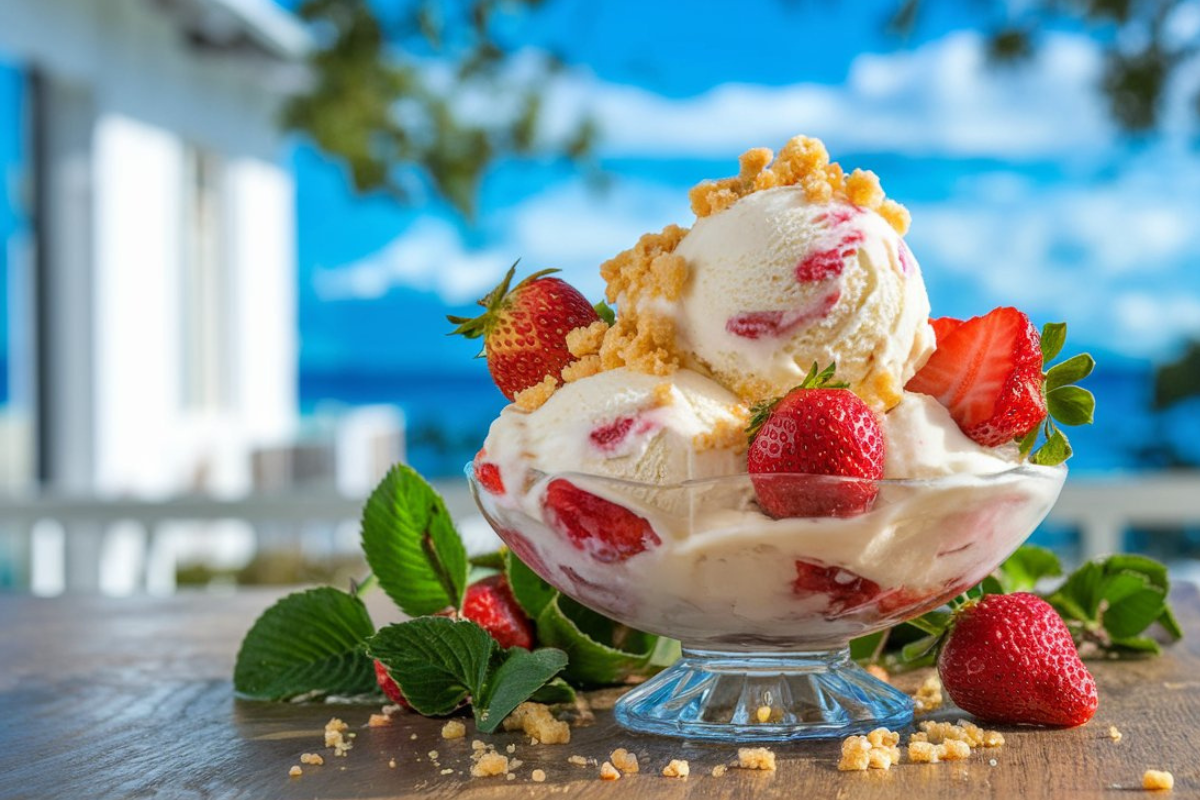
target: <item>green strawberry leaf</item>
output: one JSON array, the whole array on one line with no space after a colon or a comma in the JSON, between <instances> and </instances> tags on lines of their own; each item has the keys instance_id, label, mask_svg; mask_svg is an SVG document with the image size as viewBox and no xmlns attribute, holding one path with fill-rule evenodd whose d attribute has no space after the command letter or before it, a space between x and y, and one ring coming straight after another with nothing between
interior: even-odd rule
<instances>
[{"instance_id":1,"label":"green strawberry leaf","mask_svg":"<svg viewBox=\"0 0 1200 800\"><path fill-rule=\"evenodd\" d=\"M505 571L508 583L518 604L531 619L536 620L546 605L558 596L558 591L539 576L510 550L504 556Z\"/></svg>"},{"instance_id":2,"label":"green strawberry leaf","mask_svg":"<svg viewBox=\"0 0 1200 800\"><path fill-rule=\"evenodd\" d=\"M879 650L884 637L887 631L877 631L877 632L853 639L850 643L850 654L852 659L858 662L865 663L871 662Z\"/></svg>"},{"instance_id":3,"label":"green strawberry leaf","mask_svg":"<svg viewBox=\"0 0 1200 800\"><path fill-rule=\"evenodd\" d=\"M488 633L475 623L465 620L452 620L446 617L422 617L405 622L386 626L367 641L366 650L369 656L382 662L401 689L407 701L419 713L429 716L443 715L454 711L482 686L492 660L500 647Z\"/></svg>"},{"instance_id":4,"label":"green strawberry leaf","mask_svg":"<svg viewBox=\"0 0 1200 800\"><path fill-rule=\"evenodd\" d=\"M1169 604L1165 604L1162 613L1156 621L1161 625L1174 642L1183 638L1183 633L1182 629L1174 615L1173 611Z\"/></svg>"},{"instance_id":5,"label":"green strawberry leaf","mask_svg":"<svg viewBox=\"0 0 1200 800\"><path fill-rule=\"evenodd\" d=\"M1052 605L1060 606L1069 612L1066 616L1083 621L1095 621L1098 617L1099 607L1103 598L1102 589L1104 582L1104 569L1096 562L1087 562L1072 573L1058 590L1052 594L1050 601Z\"/></svg>"},{"instance_id":6,"label":"green strawberry leaf","mask_svg":"<svg viewBox=\"0 0 1200 800\"><path fill-rule=\"evenodd\" d=\"M539 639L543 644L565 651L569 660L563 674L573 684L581 686L602 686L626 682L631 677L647 673L655 648L654 637L637 632L628 647L642 646L636 650L628 650L600 642L588 635L572 617L564 613L564 605L578 615L579 606L560 596L550 600L535 620ZM584 627L592 627L590 618Z\"/></svg>"},{"instance_id":7,"label":"green strawberry leaf","mask_svg":"<svg viewBox=\"0 0 1200 800\"><path fill-rule=\"evenodd\" d=\"M1045 381L1045 391L1050 392L1060 387L1077 383L1090 375L1095 367L1095 361L1090 354L1084 353L1075 356L1052 367L1046 372Z\"/></svg>"},{"instance_id":8,"label":"green strawberry leaf","mask_svg":"<svg viewBox=\"0 0 1200 800\"><path fill-rule=\"evenodd\" d=\"M487 676L474 700L475 715L478 729L485 733L492 733L508 714L546 684L567 665L567 655L561 650L550 648L527 651L520 648L510 648L499 665Z\"/></svg>"},{"instance_id":9,"label":"green strawberry leaf","mask_svg":"<svg viewBox=\"0 0 1200 800\"><path fill-rule=\"evenodd\" d=\"M577 694L573 687L560 677L555 677L532 694L528 699L533 702L539 702L547 705L572 704L576 702Z\"/></svg>"},{"instance_id":10,"label":"green strawberry leaf","mask_svg":"<svg viewBox=\"0 0 1200 800\"><path fill-rule=\"evenodd\" d=\"M615 324L616 316L614 310L603 301L594 304L594 309L601 320L611 326Z\"/></svg>"},{"instance_id":11,"label":"green strawberry leaf","mask_svg":"<svg viewBox=\"0 0 1200 800\"><path fill-rule=\"evenodd\" d=\"M1102 568L1107 572L1130 571L1140 573L1146 577L1150 584L1166 591L1169 589L1168 572L1166 566L1148 557L1134 554L1115 554L1103 558L1101 562Z\"/></svg>"},{"instance_id":12,"label":"green strawberry leaf","mask_svg":"<svg viewBox=\"0 0 1200 800\"><path fill-rule=\"evenodd\" d=\"M372 664L359 647L375 630L361 599L336 589L325 587L288 595L264 612L244 637L237 657L233 679L235 691L245 698L261 700L285 700L304 695L352 695L370 692L377 689Z\"/></svg>"},{"instance_id":13,"label":"green strawberry leaf","mask_svg":"<svg viewBox=\"0 0 1200 800\"><path fill-rule=\"evenodd\" d=\"M940 636L948 628L953 615L944 611L934 610L908 621L908 624L932 636Z\"/></svg>"},{"instance_id":14,"label":"green strawberry leaf","mask_svg":"<svg viewBox=\"0 0 1200 800\"><path fill-rule=\"evenodd\" d=\"M984 593L1007 593L1032 591L1043 578L1062 576L1062 567L1058 558L1051 550L1033 545L1023 545L1006 560L996 571L996 577L989 576L985 581L991 580L995 583L990 587L984 587Z\"/></svg>"},{"instance_id":15,"label":"green strawberry leaf","mask_svg":"<svg viewBox=\"0 0 1200 800\"><path fill-rule=\"evenodd\" d=\"M902 661L908 663L917 662L932 654L936 649L942 638L940 635L930 635L911 643L904 645L900 652L900 657Z\"/></svg>"},{"instance_id":16,"label":"green strawberry leaf","mask_svg":"<svg viewBox=\"0 0 1200 800\"><path fill-rule=\"evenodd\" d=\"M1067 332L1067 323L1048 323L1043 326L1041 334L1041 349L1043 357L1043 364L1048 364L1059 355L1065 343Z\"/></svg>"},{"instance_id":17,"label":"green strawberry leaf","mask_svg":"<svg viewBox=\"0 0 1200 800\"><path fill-rule=\"evenodd\" d=\"M545 648L530 652L517 647L503 651L489 633L473 622L442 617L424 617L385 627L367 641L365 647L367 654L383 663L411 706L425 716L446 715L471 699L477 726L481 732L492 732L514 708L548 684L566 663L566 654L561 651Z\"/></svg>"},{"instance_id":18,"label":"green strawberry leaf","mask_svg":"<svg viewBox=\"0 0 1200 800\"><path fill-rule=\"evenodd\" d=\"M1141 633L1159 618L1165 606L1165 598L1161 589L1146 585L1140 576L1136 579L1142 583L1142 587L1129 592L1119 599L1111 602L1103 612L1102 623L1109 636L1115 640L1129 638Z\"/></svg>"},{"instance_id":19,"label":"green strawberry leaf","mask_svg":"<svg viewBox=\"0 0 1200 800\"><path fill-rule=\"evenodd\" d=\"M1110 647L1119 653L1126 652L1133 654L1148 655L1157 655L1161 654L1161 647L1156 641L1148 637L1131 637L1120 639L1112 639Z\"/></svg>"},{"instance_id":20,"label":"green strawberry leaf","mask_svg":"<svg viewBox=\"0 0 1200 800\"><path fill-rule=\"evenodd\" d=\"M1047 409L1049 413L1058 423L1070 426L1089 424L1093 422L1095 403L1095 399L1091 392L1078 386L1068 385L1059 387L1047 392L1046 397Z\"/></svg>"},{"instance_id":21,"label":"green strawberry leaf","mask_svg":"<svg viewBox=\"0 0 1200 800\"><path fill-rule=\"evenodd\" d=\"M460 608L468 577L468 561L464 547L441 497L410 467L399 465L392 468L367 500L362 516L362 544L366 559L380 585L403 612L414 617L433 614L448 607Z\"/></svg>"},{"instance_id":22,"label":"green strawberry leaf","mask_svg":"<svg viewBox=\"0 0 1200 800\"><path fill-rule=\"evenodd\" d=\"M493 551L472 556L468 559L470 567L495 571L503 571L505 568L505 559L503 551Z\"/></svg>"},{"instance_id":23,"label":"green strawberry leaf","mask_svg":"<svg viewBox=\"0 0 1200 800\"><path fill-rule=\"evenodd\" d=\"M1066 436L1056 428L1051 427L1052 431L1045 442L1033 453L1030 460L1035 464L1045 466L1055 466L1064 462L1072 456L1072 450Z\"/></svg>"}]
</instances>

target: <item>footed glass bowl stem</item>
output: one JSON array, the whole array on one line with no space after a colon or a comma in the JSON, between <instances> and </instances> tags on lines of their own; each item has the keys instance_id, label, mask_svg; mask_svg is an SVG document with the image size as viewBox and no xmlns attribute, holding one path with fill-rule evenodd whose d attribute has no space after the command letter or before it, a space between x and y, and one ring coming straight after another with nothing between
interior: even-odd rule
<instances>
[{"instance_id":1,"label":"footed glass bowl stem","mask_svg":"<svg viewBox=\"0 0 1200 800\"><path fill-rule=\"evenodd\" d=\"M848 649L805 652L737 652L685 647L680 661L626 694L613 709L618 723L634 731L687 738L727 741L779 741L846 736L884 726L895 729L911 723L914 711L910 697L867 673L850 659Z\"/></svg>"}]
</instances>

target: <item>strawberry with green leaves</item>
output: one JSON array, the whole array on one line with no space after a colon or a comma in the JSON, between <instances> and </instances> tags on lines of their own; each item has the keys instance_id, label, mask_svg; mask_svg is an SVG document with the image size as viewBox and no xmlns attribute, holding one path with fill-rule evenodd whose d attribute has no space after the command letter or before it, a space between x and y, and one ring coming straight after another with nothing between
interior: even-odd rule
<instances>
[{"instance_id":1,"label":"strawberry with green leaves","mask_svg":"<svg viewBox=\"0 0 1200 800\"><path fill-rule=\"evenodd\" d=\"M1089 391L1073 385L1089 375L1095 362L1084 353L1048 369L1048 365L1062 349L1066 332L1065 324L1046 324L1040 336L1026 315L1013 307L1000 307L982 316L960 321L949 317L932 320L938 348L906 386L906 390L931 395L944 405L965 435L980 444L993 447L1019 440L1022 454L1030 454L1040 434L1045 436L1045 444L1031 455L1034 463L1049 465L1059 464L1072 454L1066 437L1055 423L1074 425L1091 423L1095 400Z\"/></svg>"},{"instance_id":2,"label":"strawberry with green leaves","mask_svg":"<svg viewBox=\"0 0 1200 800\"><path fill-rule=\"evenodd\" d=\"M772 517L849 517L869 511L878 491L873 481L883 478L885 440L878 420L869 407L843 383L834 382L834 363L821 372L815 363L803 382L782 398L757 406L748 431L751 441L748 453L748 467L760 506ZM855 479L822 481L808 476Z\"/></svg>"},{"instance_id":3,"label":"strawberry with green leaves","mask_svg":"<svg viewBox=\"0 0 1200 800\"><path fill-rule=\"evenodd\" d=\"M464 592L461 610L457 612L451 607L437 614L451 619L460 618L474 622L491 636L502 649L516 647L527 650L532 649L534 640L532 623L516 600L506 578L502 573L483 578L469 585ZM376 658L374 665L377 682L383 692L395 703L407 707L408 703L396 681L383 663Z\"/></svg>"},{"instance_id":4,"label":"strawberry with green leaves","mask_svg":"<svg viewBox=\"0 0 1200 800\"><path fill-rule=\"evenodd\" d=\"M448 316L448 320L457 326L453 332L471 339L482 337L489 370L496 385L510 401L516 394L540 383L549 375L559 380L562 369L576 359L567 348L566 336L573 329L588 326L600 319L596 310L581 293L562 280L548 276L558 271L551 269L534 273L510 289L516 267L515 263L499 285L478 302L486 311L476 318Z\"/></svg>"}]
</instances>

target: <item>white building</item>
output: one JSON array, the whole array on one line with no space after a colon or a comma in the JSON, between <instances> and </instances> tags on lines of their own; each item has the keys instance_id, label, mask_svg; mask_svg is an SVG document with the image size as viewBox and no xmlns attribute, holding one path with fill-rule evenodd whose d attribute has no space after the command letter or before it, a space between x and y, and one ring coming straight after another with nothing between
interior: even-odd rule
<instances>
[{"instance_id":1,"label":"white building","mask_svg":"<svg viewBox=\"0 0 1200 800\"><path fill-rule=\"evenodd\" d=\"M25 275L37 357L30 360L36 472L44 489L61 494L112 497L161 497L191 490L233 495L252 488L251 452L295 435L297 346L294 188L278 123L281 101L302 77L301 59L311 45L304 27L269 0L0 0L0 55L26 70L35 241ZM99 551L83 549L66 568L75 586L92 584Z\"/></svg>"}]
</instances>

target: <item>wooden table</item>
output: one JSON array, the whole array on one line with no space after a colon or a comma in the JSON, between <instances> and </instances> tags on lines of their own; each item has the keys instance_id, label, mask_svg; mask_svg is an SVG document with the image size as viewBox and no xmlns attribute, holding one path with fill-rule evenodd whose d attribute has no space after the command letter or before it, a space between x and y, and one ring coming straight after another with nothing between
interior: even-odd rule
<instances>
[{"instance_id":1,"label":"wooden table","mask_svg":"<svg viewBox=\"0 0 1200 800\"><path fill-rule=\"evenodd\" d=\"M486 798L591 797L808 798L1121 797L1137 789L1145 768L1168 769L1176 776L1175 797L1200 796L1200 599L1192 588L1175 594L1187 638L1161 658L1147 661L1091 664L1101 690L1100 712L1088 726L1071 730L1004 729L1008 744L1001 749L976 751L969 761L928 765L902 764L886 772L838 773L836 741L774 746L780 765L775 774L731 770L724 777L711 777L710 768L735 756L733 747L701 745L624 733L601 711L594 726L577 728L567 746L531 746L514 733L480 737L500 747L516 742L517 779L467 777L471 738L442 741L439 722L404 713L390 727L364 727L375 707L251 703L233 698L229 677L241 634L276 595L263 591L224 597L194 594L165 599L38 599L0 595L0 798L376 798L412 796ZM598 781L598 768L569 765L570 754L603 759L619 745L638 753L644 772L610 783ZM334 715L346 720L358 734L349 756L335 759L323 746L323 726ZM686 780L661 778L659 771L669 758L688 758L693 774ZM305 751L323 753L325 766L306 766L298 779L287 775ZM545 784L529 780L535 767L547 772ZM1120 742L1108 737L1110 724L1122 731ZM934 718L957 718L950 708ZM439 767L426 755L436 748Z\"/></svg>"}]
</instances>

